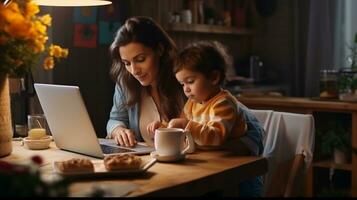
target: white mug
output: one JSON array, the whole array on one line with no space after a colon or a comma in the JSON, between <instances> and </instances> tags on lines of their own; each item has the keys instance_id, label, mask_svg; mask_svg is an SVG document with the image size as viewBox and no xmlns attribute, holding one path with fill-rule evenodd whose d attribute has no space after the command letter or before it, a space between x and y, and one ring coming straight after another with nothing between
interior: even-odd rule
<instances>
[{"instance_id":1,"label":"white mug","mask_svg":"<svg viewBox=\"0 0 357 200\"><path fill-rule=\"evenodd\" d=\"M160 156L177 156L182 155L188 153L192 153L194 150L194 144L193 139L190 133L187 131L183 129L179 128L159 128L155 130L155 133L154 142L156 153ZM187 147L184 148L184 143L186 139L187 137Z\"/></svg>"}]
</instances>

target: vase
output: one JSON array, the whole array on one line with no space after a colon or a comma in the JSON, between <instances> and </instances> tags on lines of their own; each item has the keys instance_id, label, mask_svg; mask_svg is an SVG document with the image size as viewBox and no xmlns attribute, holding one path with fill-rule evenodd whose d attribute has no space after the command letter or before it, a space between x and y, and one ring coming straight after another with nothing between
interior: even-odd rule
<instances>
[{"instance_id":1,"label":"vase","mask_svg":"<svg viewBox=\"0 0 357 200\"><path fill-rule=\"evenodd\" d=\"M10 101L9 86L9 80L7 74L4 74L0 73L0 157L3 157L9 155L12 151L12 137L13 135L11 117Z\"/></svg>"},{"instance_id":2,"label":"vase","mask_svg":"<svg viewBox=\"0 0 357 200\"><path fill-rule=\"evenodd\" d=\"M334 148L334 162L338 164L342 164L347 163L347 158L346 154L342 151L336 148Z\"/></svg>"}]
</instances>

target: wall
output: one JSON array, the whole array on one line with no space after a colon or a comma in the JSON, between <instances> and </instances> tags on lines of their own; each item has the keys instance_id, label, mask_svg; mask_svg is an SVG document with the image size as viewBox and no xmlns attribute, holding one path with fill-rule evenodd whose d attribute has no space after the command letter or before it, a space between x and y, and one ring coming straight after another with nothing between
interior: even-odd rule
<instances>
[{"instance_id":1,"label":"wall","mask_svg":"<svg viewBox=\"0 0 357 200\"><path fill-rule=\"evenodd\" d=\"M271 16L259 17L256 23L257 33L253 38L252 47L252 52L260 56L263 61L265 66L269 73L269 77L275 81L281 83L288 84L292 79L291 75L294 64L293 61L294 52L293 43L294 30L293 11L293 0L277 0L275 10Z\"/></svg>"},{"instance_id":2,"label":"wall","mask_svg":"<svg viewBox=\"0 0 357 200\"><path fill-rule=\"evenodd\" d=\"M106 124L112 104L112 100L114 89L114 83L109 76L109 72L111 65L109 53L109 44L99 44L97 38L97 46L93 48L75 47L73 42L74 38L74 20L73 22L74 9L66 7L57 7L52 9L53 25L53 43L59 44L63 47L69 48L69 57L57 64L53 72L53 83L58 84L71 85L75 85L79 86L82 95L93 124L98 136L102 137L106 136ZM115 4L117 4L121 1L116 1ZM98 21L98 12L97 14L97 23ZM122 16L119 16L119 22Z\"/></svg>"}]
</instances>

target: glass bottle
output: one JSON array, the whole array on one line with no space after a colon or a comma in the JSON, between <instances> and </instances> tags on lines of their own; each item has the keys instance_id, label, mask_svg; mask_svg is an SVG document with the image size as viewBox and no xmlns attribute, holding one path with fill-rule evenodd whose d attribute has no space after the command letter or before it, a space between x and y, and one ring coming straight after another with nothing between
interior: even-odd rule
<instances>
[{"instance_id":1,"label":"glass bottle","mask_svg":"<svg viewBox=\"0 0 357 200\"><path fill-rule=\"evenodd\" d=\"M338 71L333 69L322 69L324 70L320 70L320 93L319 97L321 98L328 99L334 99L338 98Z\"/></svg>"}]
</instances>

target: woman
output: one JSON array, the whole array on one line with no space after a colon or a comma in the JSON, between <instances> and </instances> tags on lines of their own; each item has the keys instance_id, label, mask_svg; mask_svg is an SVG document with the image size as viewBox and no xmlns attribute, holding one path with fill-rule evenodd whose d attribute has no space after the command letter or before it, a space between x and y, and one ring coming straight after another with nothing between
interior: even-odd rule
<instances>
[{"instance_id":1,"label":"woman","mask_svg":"<svg viewBox=\"0 0 357 200\"><path fill-rule=\"evenodd\" d=\"M172 70L177 54L177 49L173 41L161 27L150 18L146 17L134 17L128 19L125 23L118 31L113 42L110 47L110 53L113 61L112 68L110 73L112 78L116 83L112 109L110 113L110 118L107 124L107 128L108 138L112 138L116 140L119 145L131 147L135 145L138 141L144 141L150 145L153 145L152 139L147 133L147 126L151 121L158 120L164 123L171 119L179 116L184 103L184 96Z\"/></svg>"}]
</instances>

